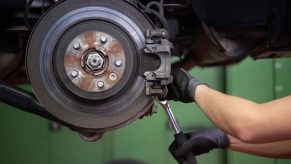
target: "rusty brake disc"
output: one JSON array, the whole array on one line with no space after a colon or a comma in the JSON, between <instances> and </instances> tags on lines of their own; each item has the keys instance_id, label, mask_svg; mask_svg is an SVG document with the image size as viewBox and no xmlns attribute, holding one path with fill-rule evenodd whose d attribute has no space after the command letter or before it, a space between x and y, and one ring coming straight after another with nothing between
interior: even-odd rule
<instances>
[{"instance_id":1,"label":"rusty brake disc","mask_svg":"<svg viewBox=\"0 0 291 164\"><path fill-rule=\"evenodd\" d=\"M114 129L125 125L140 117L152 106L153 102L152 97L146 95L145 90L145 82L142 69L152 67L149 61L144 63L145 58L142 50L145 46L145 39L144 34L146 30L153 28L149 20L136 8L126 1L106 0L67 0L57 4L48 11L41 19L33 31L29 43L27 51L27 69L35 94L44 107L48 111L60 119L68 123L78 127L94 131L102 132Z\"/></svg>"}]
</instances>

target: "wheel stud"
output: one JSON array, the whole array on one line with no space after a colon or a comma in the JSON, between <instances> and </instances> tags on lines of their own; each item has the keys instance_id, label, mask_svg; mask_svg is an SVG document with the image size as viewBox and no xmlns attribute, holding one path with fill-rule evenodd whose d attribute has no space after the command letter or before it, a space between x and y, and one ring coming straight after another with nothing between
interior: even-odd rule
<instances>
[{"instance_id":1,"label":"wheel stud","mask_svg":"<svg viewBox=\"0 0 291 164\"><path fill-rule=\"evenodd\" d=\"M79 50L81 47L82 46L78 43L74 43L73 47L75 50Z\"/></svg>"},{"instance_id":2,"label":"wheel stud","mask_svg":"<svg viewBox=\"0 0 291 164\"><path fill-rule=\"evenodd\" d=\"M117 60L115 63L116 68L117 67L121 67L122 65L122 61L121 60Z\"/></svg>"},{"instance_id":3,"label":"wheel stud","mask_svg":"<svg viewBox=\"0 0 291 164\"><path fill-rule=\"evenodd\" d=\"M79 76L79 72L75 70L74 71L73 70L71 74L73 78L75 78Z\"/></svg>"},{"instance_id":4,"label":"wheel stud","mask_svg":"<svg viewBox=\"0 0 291 164\"><path fill-rule=\"evenodd\" d=\"M101 36L100 41L103 45L104 44L107 42L107 37L105 36Z\"/></svg>"},{"instance_id":5,"label":"wheel stud","mask_svg":"<svg viewBox=\"0 0 291 164\"><path fill-rule=\"evenodd\" d=\"M99 88L103 88L104 86L104 82L102 81L98 81L97 85Z\"/></svg>"}]
</instances>

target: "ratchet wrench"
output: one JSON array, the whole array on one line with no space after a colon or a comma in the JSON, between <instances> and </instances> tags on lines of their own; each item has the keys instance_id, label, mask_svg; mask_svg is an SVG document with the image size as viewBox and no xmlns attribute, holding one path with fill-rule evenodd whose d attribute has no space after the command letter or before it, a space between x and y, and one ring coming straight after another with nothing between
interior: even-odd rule
<instances>
[{"instance_id":1,"label":"ratchet wrench","mask_svg":"<svg viewBox=\"0 0 291 164\"><path fill-rule=\"evenodd\" d=\"M180 129L174 116L171 109L169 104L167 100L163 101L157 100L157 101L162 107L166 113L167 117L168 117L169 123L175 134L174 135L175 139L179 145L182 145L187 140L185 135L184 134ZM197 164L196 158L195 158L194 154L193 154L189 152L185 156L185 161L182 162L182 164Z\"/></svg>"}]
</instances>

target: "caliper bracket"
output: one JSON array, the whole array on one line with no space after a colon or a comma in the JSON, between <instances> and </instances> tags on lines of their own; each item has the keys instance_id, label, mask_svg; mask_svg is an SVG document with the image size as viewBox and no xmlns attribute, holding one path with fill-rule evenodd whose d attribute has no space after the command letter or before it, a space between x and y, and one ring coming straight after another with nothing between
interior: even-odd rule
<instances>
[{"instance_id":1,"label":"caliper bracket","mask_svg":"<svg viewBox=\"0 0 291 164\"><path fill-rule=\"evenodd\" d=\"M168 40L168 33L166 30L162 29L154 29L152 30L147 30L146 33L146 48L145 46L144 51L146 54L150 54L158 56L160 60L160 66L157 70L153 71L145 71L144 75L146 79L146 94L148 95L162 97L166 95L168 91L167 89L167 85L171 83L172 83L171 68L171 52L173 48L173 44Z\"/></svg>"}]
</instances>

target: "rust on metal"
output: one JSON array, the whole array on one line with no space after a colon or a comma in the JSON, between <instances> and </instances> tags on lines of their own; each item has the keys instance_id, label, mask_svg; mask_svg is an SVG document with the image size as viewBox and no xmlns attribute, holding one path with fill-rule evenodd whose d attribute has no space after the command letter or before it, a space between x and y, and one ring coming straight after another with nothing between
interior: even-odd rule
<instances>
[{"instance_id":1,"label":"rust on metal","mask_svg":"<svg viewBox=\"0 0 291 164\"><path fill-rule=\"evenodd\" d=\"M110 44L109 48L106 53L110 54L111 55L118 55L123 52L123 49L120 43L115 40L115 41L112 42L112 44Z\"/></svg>"},{"instance_id":2,"label":"rust on metal","mask_svg":"<svg viewBox=\"0 0 291 164\"><path fill-rule=\"evenodd\" d=\"M81 64L80 63L80 58L77 57L73 55L65 55L64 60L65 66L73 66Z\"/></svg>"},{"instance_id":3,"label":"rust on metal","mask_svg":"<svg viewBox=\"0 0 291 164\"><path fill-rule=\"evenodd\" d=\"M89 32L85 32L83 38L84 42L87 43L88 46L92 48L93 46L94 48L94 42L96 41L95 34L93 31L87 31Z\"/></svg>"},{"instance_id":4,"label":"rust on metal","mask_svg":"<svg viewBox=\"0 0 291 164\"><path fill-rule=\"evenodd\" d=\"M95 31L88 31L82 34L81 34L74 39L69 45L66 52L64 59L64 65L66 72L72 83L81 89L85 91L92 92L101 92L109 89L116 85L122 78L124 70L126 65L125 62L126 62L125 53L121 44L121 43L107 33ZM103 62L104 60L103 66L97 69L93 70L86 65L86 61L88 60L88 55L93 53L97 53L101 55ZM82 47L79 51L73 48L74 43L79 43ZM107 38L107 43L101 43L100 39L102 36ZM78 76L73 78L72 71L78 71ZM104 82L104 87L98 87L98 82L100 81ZM109 78L110 74L116 75L116 79L113 80ZM116 66L114 62L119 61L122 63L120 66Z\"/></svg>"},{"instance_id":5,"label":"rust on metal","mask_svg":"<svg viewBox=\"0 0 291 164\"><path fill-rule=\"evenodd\" d=\"M81 88L80 89L87 91L87 90L91 90L92 86L93 76L84 72L82 72L83 76L84 77L80 78L79 85L77 85Z\"/></svg>"}]
</instances>

